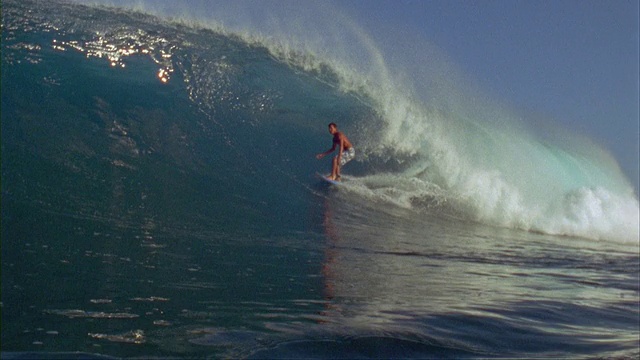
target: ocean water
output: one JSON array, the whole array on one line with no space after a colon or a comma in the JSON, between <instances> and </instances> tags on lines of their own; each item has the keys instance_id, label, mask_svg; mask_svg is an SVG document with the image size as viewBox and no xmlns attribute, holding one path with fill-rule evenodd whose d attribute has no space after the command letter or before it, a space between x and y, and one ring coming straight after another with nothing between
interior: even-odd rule
<instances>
[{"instance_id":1,"label":"ocean water","mask_svg":"<svg viewBox=\"0 0 640 360\"><path fill-rule=\"evenodd\" d=\"M508 118L493 119L477 105L436 97L427 102L418 87L391 80L395 63L370 56L369 68L360 70L338 54L321 53L258 34L163 19L139 12L53 1L2 1L1 127L2 133L2 261L1 358L391 358L591 358L640 356L639 302L638 197L607 153L581 138L543 136ZM313 155L331 146L326 124L335 120L356 146L358 157L344 168L345 184L329 187L313 175L329 170L330 160L317 161Z\"/></svg>"}]
</instances>

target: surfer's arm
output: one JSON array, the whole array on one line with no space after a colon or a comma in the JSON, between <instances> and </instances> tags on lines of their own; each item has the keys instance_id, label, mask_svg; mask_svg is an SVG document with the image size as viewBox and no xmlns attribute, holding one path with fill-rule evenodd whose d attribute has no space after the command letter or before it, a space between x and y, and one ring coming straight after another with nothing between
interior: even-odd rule
<instances>
[{"instance_id":1,"label":"surfer's arm","mask_svg":"<svg viewBox=\"0 0 640 360\"><path fill-rule=\"evenodd\" d=\"M334 143L331 149L328 150L322 153L317 154L316 157L318 159L320 159L334 151L336 148L336 143Z\"/></svg>"}]
</instances>

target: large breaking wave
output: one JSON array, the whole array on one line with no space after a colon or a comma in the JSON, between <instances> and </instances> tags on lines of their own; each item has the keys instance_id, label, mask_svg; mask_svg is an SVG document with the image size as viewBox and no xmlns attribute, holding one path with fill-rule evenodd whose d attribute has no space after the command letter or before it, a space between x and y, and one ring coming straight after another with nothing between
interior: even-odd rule
<instances>
[{"instance_id":1,"label":"large breaking wave","mask_svg":"<svg viewBox=\"0 0 640 360\"><path fill-rule=\"evenodd\" d=\"M247 7L228 4L184 5L139 2L136 9L164 17L174 15L173 22L157 24L156 18L140 19L125 11L124 15L138 20L126 29L103 21L68 20L59 25L94 33L92 38L51 44L62 49L74 49L91 56L108 57L112 66L118 66L129 55L150 56L158 66L157 78L162 82L170 82L175 72L179 73L191 100L216 123L236 109L251 112L249 136L258 137L264 129L261 118L277 119L279 101L298 112L296 116L312 118L318 128L324 129L326 120L338 120L355 141L359 153L358 166L353 166L354 178L349 191L428 214L438 212L465 219L494 225L553 234L628 242L638 242L639 208L637 196L615 161L607 152L588 140L567 130L534 128L522 113L510 109L486 95L461 74L437 49L413 34L402 37L390 30L376 34L369 33L335 8L324 4L266 2ZM266 50L276 62L263 64L263 72L273 75L254 82L229 82L230 73L241 68L243 60L231 44L221 56L219 42L237 38L249 48L241 56L260 56ZM329 111L335 98L310 90L317 81L356 101L349 103L362 108L352 113ZM274 90L280 71L294 72L310 79L289 94ZM211 37L194 43L182 34L184 28L211 29ZM298 177L305 165L286 167L287 176ZM234 96L245 91L251 94L251 100L241 105ZM288 126L293 120L288 112L280 121ZM334 119L330 116L346 114L354 116ZM233 132L233 128L221 126L225 132Z\"/></svg>"}]
</instances>

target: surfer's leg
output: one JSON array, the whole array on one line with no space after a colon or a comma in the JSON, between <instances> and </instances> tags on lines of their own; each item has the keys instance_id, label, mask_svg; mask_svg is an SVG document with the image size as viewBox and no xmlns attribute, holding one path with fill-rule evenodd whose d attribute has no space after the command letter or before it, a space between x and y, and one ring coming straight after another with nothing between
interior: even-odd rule
<instances>
[{"instance_id":1,"label":"surfer's leg","mask_svg":"<svg viewBox=\"0 0 640 360\"><path fill-rule=\"evenodd\" d=\"M339 166L338 162L337 157L334 157L332 163L332 172L330 178L332 180L336 180L339 175Z\"/></svg>"},{"instance_id":2,"label":"surfer's leg","mask_svg":"<svg viewBox=\"0 0 640 360\"><path fill-rule=\"evenodd\" d=\"M355 157L355 151L353 147L343 152L341 158L340 162L338 164L337 157L334 158L334 166L336 169L334 179L339 181L341 177L340 170L341 172L341 167L350 161Z\"/></svg>"}]
</instances>

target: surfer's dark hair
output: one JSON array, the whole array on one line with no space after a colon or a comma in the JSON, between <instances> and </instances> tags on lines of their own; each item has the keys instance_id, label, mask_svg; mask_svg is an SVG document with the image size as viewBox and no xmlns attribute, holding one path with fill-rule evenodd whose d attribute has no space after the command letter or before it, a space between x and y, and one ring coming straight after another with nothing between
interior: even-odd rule
<instances>
[{"instance_id":1,"label":"surfer's dark hair","mask_svg":"<svg viewBox=\"0 0 640 360\"><path fill-rule=\"evenodd\" d=\"M335 122L330 122L332 123L329 123L328 127L331 127L332 126L337 128L337 124L333 123Z\"/></svg>"}]
</instances>

